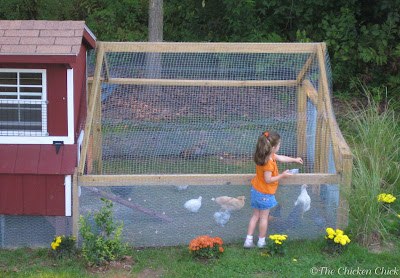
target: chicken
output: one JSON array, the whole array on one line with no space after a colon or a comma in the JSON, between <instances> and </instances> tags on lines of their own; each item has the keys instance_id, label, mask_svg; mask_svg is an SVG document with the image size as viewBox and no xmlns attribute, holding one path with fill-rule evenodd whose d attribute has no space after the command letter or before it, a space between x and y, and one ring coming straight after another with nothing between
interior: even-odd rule
<instances>
[{"instance_id":1,"label":"chicken","mask_svg":"<svg viewBox=\"0 0 400 278\"><path fill-rule=\"evenodd\" d=\"M206 142L201 142L197 144L186 149L180 153L180 157L184 158L185 159L195 159L205 154L206 146Z\"/></svg>"},{"instance_id":2,"label":"chicken","mask_svg":"<svg viewBox=\"0 0 400 278\"><path fill-rule=\"evenodd\" d=\"M311 199L307 192L306 188L309 187L305 184L304 183L301 187L301 192L296 201L294 204L295 206L300 205L301 211L301 216L303 219L303 214L309 210L310 208L311 203Z\"/></svg>"},{"instance_id":3,"label":"chicken","mask_svg":"<svg viewBox=\"0 0 400 278\"><path fill-rule=\"evenodd\" d=\"M190 211L190 212L197 213L201 206L202 202L202 196L198 196L200 197L197 199L192 199L185 202L184 207Z\"/></svg>"},{"instance_id":4,"label":"chicken","mask_svg":"<svg viewBox=\"0 0 400 278\"><path fill-rule=\"evenodd\" d=\"M231 215L229 210L227 210L223 211L215 212L213 216L217 224L218 225L222 227L229 221Z\"/></svg>"},{"instance_id":5,"label":"chicken","mask_svg":"<svg viewBox=\"0 0 400 278\"><path fill-rule=\"evenodd\" d=\"M221 205L221 209L224 210L234 211L242 209L245 203L245 196L238 196L237 198L226 196L221 196L219 197L210 199Z\"/></svg>"}]
</instances>

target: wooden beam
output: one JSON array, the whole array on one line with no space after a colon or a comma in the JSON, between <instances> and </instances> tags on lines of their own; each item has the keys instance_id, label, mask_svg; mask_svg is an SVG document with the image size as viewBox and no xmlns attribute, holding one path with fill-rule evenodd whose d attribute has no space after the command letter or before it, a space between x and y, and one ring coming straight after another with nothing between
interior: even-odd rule
<instances>
[{"instance_id":1,"label":"wooden beam","mask_svg":"<svg viewBox=\"0 0 400 278\"><path fill-rule=\"evenodd\" d=\"M105 80L108 80L110 78L110 74L108 62L106 55L105 53L104 55L104 60L105 76Z\"/></svg>"},{"instance_id":2,"label":"wooden beam","mask_svg":"<svg viewBox=\"0 0 400 278\"><path fill-rule=\"evenodd\" d=\"M326 45L322 44L318 46L318 50L317 52L322 84L322 89L320 92L323 96L324 107L326 111L328 120L328 125L330 133L332 144L332 150L336 169L338 172L342 170L342 165L341 167L338 139L335 128L334 114L333 113L329 90L328 82L326 73L325 60L325 54L323 50Z\"/></svg>"},{"instance_id":3,"label":"wooden beam","mask_svg":"<svg viewBox=\"0 0 400 278\"><path fill-rule=\"evenodd\" d=\"M314 59L315 55L315 53L312 53L301 70L299 74L296 79L298 84L300 84L302 82L306 75L307 71L311 65Z\"/></svg>"},{"instance_id":4,"label":"wooden beam","mask_svg":"<svg viewBox=\"0 0 400 278\"><path fill-rule=\"evenodd\" d=\"M81 186L161 186L190 185L250 185L251 181L254 177L254 174L181 174L179 175L86 175L78 177L78 181ZM280 181L280 185L316 184L341 184L341 175L337 174L318 173L316 174L298 174Z\"/></svg>"},{"instance_id":5,"label":"wooden beam","mask_svg":"<svg viewBox=\"0 0 400 278\"><path fill-rule=\"evenodd\" d=\"M101 113L101 97L97 97L96 100L96 105L94 105L94 115L92 129L92 146L93 162L93 166L94 174L101 174L102 170L102 136ZM99 86L97 94L101 95L101 86Z\"/></svg>"},{"instance_id":6,"label":"wooden beam","mask_svg":"<svg viewBox=\"0 0 400 278\"><path fill-rule=\"evenodd\" d=\"M314 172L321 172L321 153L322 131L322 127L325 113L324 96L322 86L323 88L322 81L322 73L320 68L319 78L319 82L318 89L319 89L318 96L318 100L316 108L317 108L317 118L316 127L315 142L314 163Z\"/></svg>"},{"instance_id":7,"label":"wooden beam","mask_svg":"<svg viewBox=\"0 0 400 278\"><path fill-rule=\"evenodd\" d=\"M304 159L307 155L307 136L306 132L307 128L307 96L303 86L299 86L298 88L297 99L297 156L301 157Z\"/></svg>"},{"instance_id":8,"label":"wooden beam","mask_svg":"<svg viewBox=\"0 0 400 278\"><path fill-rule=\"evenodd\" d=\"M77 179L78 179L78 169L76 166L75 171L73 176L72 191L72 235L77 237L76 238L76 245L78 242L78 231L79 211L79 191Z\"/></svg>"},{"instance_id":9,"label":"wooden beam","mask_svg":"<svg viewBox=\"0 0 400 278\"><path fill-rule=\"evenodd\" d=\"M82 148L80 162L78 168L78 174L81 175L84 173L84 168L86 160L86 155L88 150L90 134L91 129L92 125L95 107L93 107L97 104L96 100L98 96L99 86L101 89L100 79L102 64L104 53L104 47L102 47L102 43L97 42L99 43L95 44L98 45L98 51L97 55L95 72L93 77L94 83L92 87L92 98L88 105L87 116L85 126L83 143L82 144Z\"/></svg>"},{"instance_id":10,"label":"wooden beam","mask_svg":"<svg viewBox=\"0 0 400 278\"><path fill-rule=\"evenodd\" d=\"M173 220L169 217L165 215L157 213L135 203L125 200L122 198L114 194L106 192L100 189L91 187L86 187L87 189L96 194L102 197L104 197L114 202L118 203L127 207L134 210L137 210L152 217L168 222L172 222Z\"/></svg>"},{"instance_id":11,"label":"wooden beam","mask_svg":"<svg viewBox=\"0 0 400 278\"><path fill-rule=\"evenodd\" d=\"M348 201L344 197L345 195L350 196L349 191L351 188L352 167L353 165L352 158L343 158L342 161L343 169L342 174L342 178L341 187L339 193L339 202L337 214L337 226L338 228L343 230L347 227L348 223L348 219L349 207ZM344 192L345 190L347 193L346 195Z\"/></svg>"},{"instance_id":12,"label":"wooden beam","mask_svg":"<svg viewBox=\"0 0 400 278\"><path fill-rule=\"evenodd\" d=\"M316 46L320 43L201 43L179 42L102 42L106 52L136 52L175 53L315 53L317 50Z\"/></svg>"},{"instance_id":13,"label":"wooden beam","mask_svg":"<svg viewBox=\"0 0 400 278\"><path fill-rule=\"evenodd\" d=\"M109 80L101 79L102 84L137 85L154 85L177 86L224 86L247 87L256 86L265 87L272 86L270 87L279 86L297 86L297 80L199 80L177 79L150 79L128 78L110 78ZM93 78L88 78L88 82L93 82Z\"/></svg>"},{"instance_id":14,"label":"wooden beam","mask_svg":"<svg viewBox=\"0 0 400 278\"><path fill-rule=\"evenodd\" d=\"M318 106L318 93L314 86L312 84L309 80L304 80L302 83L303 88L305 91L307 95L316 107Z\"/></svg>"}]
</instances>

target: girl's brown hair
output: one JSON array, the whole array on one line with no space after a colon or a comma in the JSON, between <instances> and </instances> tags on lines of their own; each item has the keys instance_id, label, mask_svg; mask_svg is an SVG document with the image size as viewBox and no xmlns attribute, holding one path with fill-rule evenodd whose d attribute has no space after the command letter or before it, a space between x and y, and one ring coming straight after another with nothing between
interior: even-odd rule
<instances>
[{"instance_id":1,"label":"girl's brown hair","mask_svg":"<svg viewBox=\"0 0 400 278\"><path fill-rule=\"evenodd\" d=\"M277 132L271 131L267 132L266 132L259 136L256 147L253 157L254 161L256 164L261 166L265 165L268 161L269 156L271 155L272 147L274 147L278 145L281 139L280 135ZM265 135L267 134L268 136Z\"/></svg>"}]
</instances>

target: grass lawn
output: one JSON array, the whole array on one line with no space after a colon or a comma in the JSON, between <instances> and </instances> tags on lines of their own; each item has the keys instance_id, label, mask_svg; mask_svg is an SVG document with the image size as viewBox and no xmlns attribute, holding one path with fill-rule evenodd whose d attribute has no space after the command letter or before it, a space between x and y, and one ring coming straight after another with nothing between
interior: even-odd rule
<instances>
[{"instance_id":1,"label":"grass lawn","mask_svg":"<svg viewBox=\"0 0 400 278\"><path fill-rule=\"evenodd\" d=\"M265 249L244 249L241 242L235 244L223 245L225 251L219 260L201 261L193 258L186 246L156 248L130 249L128 257L123 261L99 268L87 268L78 255L71 259L55 260L48 249L33 249L24 248L13 250L0 250L0 277L175 277L297 277L312 277L311 272L315 272L316 277L326 276L333 277L370 277L398 277L399 270L400 244L398 239L383 247L378 245L374 250L368 250L359 246L354 242L350 243L347 250L341 255L332 255L324 252L325 240L321 238L316 240L296 241L288 241L288 253L282 257L269 257ZM365 275L360 275L363 270Z\"/></svg>"}]
</instances>

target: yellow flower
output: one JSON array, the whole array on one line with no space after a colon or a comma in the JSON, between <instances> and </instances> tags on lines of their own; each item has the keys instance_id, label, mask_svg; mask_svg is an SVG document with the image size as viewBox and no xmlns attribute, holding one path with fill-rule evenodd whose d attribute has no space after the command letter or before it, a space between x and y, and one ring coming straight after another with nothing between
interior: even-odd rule
<instances>
[{"instance_id":1,"label":"yellow flower","mask_svg":"<svg viewBox=\"0 0 400 278\"><path fill-rule=\"evenodd\" d=\"M400 214L396 215L400 218Z\"/></svg>"},{"instance_id":2,"label":"yellow flower","mask_svg":"<svg viewBox=\"0 0 400 278\"><path fill-rule=\"evenodd\" d=\"M297 262L297 259L294 259L291 261L296 262Z\"/></svg>"},{"instance_id":3,"label":"yellow flower","mask_svg":"<svg viewBox=\"0 0 400 278\"><path fill-rule=\"evenodd\" d=\"M382 193L383 194L379 194L377 198L378 198L378 202L391 203L395 201L396 200L396 196L395 198L394 196L390 194Z\"/></svg>"},{"instance_id":4,"label":"yellow flower","mask_svg":"<svg viewBox=\"0 0 400 278\"><path fill-rule=\"evenodd\" d=\"M343 235L343 231L339 229L336 229L336 235Z\"/></svg>"},{"instance_id":5,"label":"yellow flower","mask_svg":"<svg viewBox=\"0 0 400 278\"><path fill-rule=\"evenodd\" d=\"M334 235L335 233L335 231L331 228L327 228L326 231L328 235Z\"/></svg>"}]
</instances>

